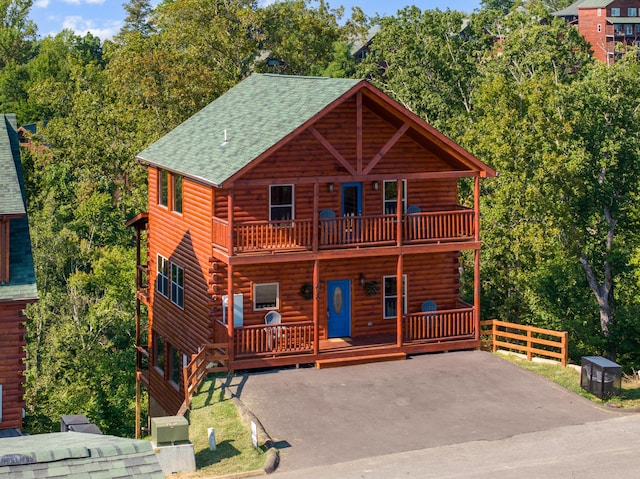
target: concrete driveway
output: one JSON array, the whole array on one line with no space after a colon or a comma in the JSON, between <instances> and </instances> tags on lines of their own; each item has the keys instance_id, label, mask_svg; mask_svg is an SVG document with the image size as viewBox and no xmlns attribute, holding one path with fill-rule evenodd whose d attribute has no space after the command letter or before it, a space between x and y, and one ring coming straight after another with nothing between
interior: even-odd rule
<instances>
[{"instance_id":1,"label":"concrete driveway","mask_svg":"<svg viewBox=\"0 0 640 479\"><path fill-rule=\"evenodd\" d=\"M448 353L414 356L405 361L379 363L320 370L309 368L275 370L232 377L230 389L259 419L270 436L280 447L281 461L278 471L288 471L352 461L359 459L473 441L502 439L516 435L614 418L622 413L596 406L589 401L492 354L479 351L465 351Z\"/></svg>"}]
</instances>

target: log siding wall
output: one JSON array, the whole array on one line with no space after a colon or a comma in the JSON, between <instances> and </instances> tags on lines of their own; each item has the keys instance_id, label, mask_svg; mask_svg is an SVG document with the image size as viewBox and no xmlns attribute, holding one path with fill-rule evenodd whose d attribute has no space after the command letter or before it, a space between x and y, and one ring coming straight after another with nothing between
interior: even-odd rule
<instances>
[{"instance_id":1,"label":"log siding wall","mask_svg":"<svg viewBox=\"0 0 640 479\"><path fill-rule=\"evenodd\" d=\"M25 327L25 319L21 317L21 312L26 306L27 302L16 302L14 303L0 303L0 335L3 339L0 343L0 383L2 387L2 419L0 423L0 429L11 428L22 429L22 411L25 405L24 400L24 377L26 353L24 349L26 345L24 336L26 332Z\"/></svg>"}]
</instances>

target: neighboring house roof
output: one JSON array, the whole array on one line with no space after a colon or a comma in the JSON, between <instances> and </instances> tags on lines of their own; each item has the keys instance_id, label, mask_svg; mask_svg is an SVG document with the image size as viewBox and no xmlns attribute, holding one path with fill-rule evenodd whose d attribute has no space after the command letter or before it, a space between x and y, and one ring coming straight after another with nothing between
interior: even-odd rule
<instances>
[{"instance_id":1,"label":"neighboring house roof","mask_svg":"<svg viewBox=\"0 0 640 479\"><path fill-rule=\"evenodd\" d=\"M263 157L267 152L295 134L302 127L312 123L317 115L362 89L386 103L389 109L397 112L409 121L438 147L445 150L471 168L478 169L493 177L495 172L405 108L364 80L259 74L254 74L244 80L136 156L141 162L162 168L218 186L231 179L253 161Z\"/></svg>"},{"instance_id":2,"label":"neighboring house roof","mask_svg":"<svg viewBox=\"0 0 640 479\"><path fill-rule=\"evenodd\" d=\"M310 119L359 83L359 80L260 74L253 74L218 98L139 154L137 158L141 161L217 185L221 184L235 173Z\"/></svg>"},{"instance_id":3,"label":"neighboring house roof","mask_svg":"<svg viewBox=\"0 0 640 479\"><path fill-rule=\"evenodd\" d=\"M144 477L153 479L165 478L150 442L102 435L71 432L64 432L0 439L0 478L32 478L47 477L99 479Z\"/></svg>"},{"instance_id":4,"label":"neighboring house roof","mask_svg":"<svg viewBox=\"0 0 640 479\"><path fill-rule=\"evenodd\" d=\"M0 172L0 215L10 216L10 248L9 283L0 285L0 302L11 301L32 300L37 299L37 293L28 220L26 214L26 197L19 148L16 119L15 115L0 115Z\"/></svg>"},{"instance_id":5,"label":"neighboring house roof","mask_svg":"<svg viewBox=\"0 0 640 479\"><path fill-rule=\"evenodd\" d=\"M600 7L602 8L607 6L612 3L613 3L614 0L585 0L577 7L580 8L595 8Z\"/></svg>"}]
</instances>

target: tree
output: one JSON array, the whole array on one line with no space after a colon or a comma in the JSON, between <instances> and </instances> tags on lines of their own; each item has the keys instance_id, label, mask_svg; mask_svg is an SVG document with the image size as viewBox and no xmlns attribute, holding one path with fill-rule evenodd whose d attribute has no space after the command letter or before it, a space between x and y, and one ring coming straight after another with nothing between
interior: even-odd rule
<instances>
[{"instance_id":1,"label":"tree","mask_svg":"<svg viewBox=\"0 0 640 479\"><path fill-rule=\"evenodd\" d=\"M0 0L0 16L3 20L0 24L0 69L4 69L8 64L13 63L18 65L26 63L32 54L32 50L36 36L36 27L34 23L28 19L29 11L32 5L32 0Z\"/></svg>"}]
</instances>

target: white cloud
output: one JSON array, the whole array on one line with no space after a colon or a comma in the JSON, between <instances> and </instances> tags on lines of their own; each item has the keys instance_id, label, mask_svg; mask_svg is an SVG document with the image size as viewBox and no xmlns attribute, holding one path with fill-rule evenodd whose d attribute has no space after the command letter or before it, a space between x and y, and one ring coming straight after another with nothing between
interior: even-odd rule
<instances>
[{"instance_id":1,"label":"white cloud","mask_svg":"<svg viewBox=\"0 0 640 479\"><path fill-rule=\"evenodd\" d=\"M86 3L89 4L94 4L101 5L105 3L105 0L86 0Z\"/></svg>"},{"instance_id":2,"label":"white cloud","mask_svg":"<svg viewBox=\"0 0 640 479\"><path fill-rule=\"evenodd\" d=\"M81 0L63 0L63 2L68 4L75 5L79 5L81 4Z\"/></svg>"},{"instance_id":3,"label":"white cloud","mask_svg":"<svg viewBox=\"0 0 640 479\"><path fill-rule=\"evenodd\" d=\"M89 32L93 35L99 37L101 40L110 39L121 30L122 21L106 21L101 27L97 27L93 21L85 19L79 16L68 16L64 19L62 27L74 31L75 34L79 36L84 36Z\"/></svg>"},{"instance_id":4,"label":"white cloud","mask_svg":"<svg viewBox=\"0 0 640 479\"><path fill-rule=\"evenodd\" d=\"M268 6L277 2L279 0L259 0L258 4L260 5L258 6L263 8Z\"/></svg>"},{"instance_id":5,"label":"white cloud","mask_svg":"<svg viewBox=\"0 0 640 479\"><path fill-rule=\"evenodd\" d=\"M49 5L50 0L36 0L33 5L34 7L39 8L47 8Z\"/></svg>"}]
</instances>

